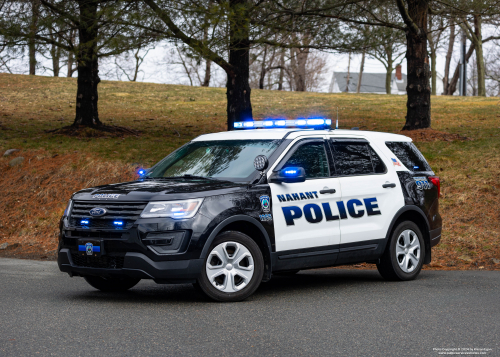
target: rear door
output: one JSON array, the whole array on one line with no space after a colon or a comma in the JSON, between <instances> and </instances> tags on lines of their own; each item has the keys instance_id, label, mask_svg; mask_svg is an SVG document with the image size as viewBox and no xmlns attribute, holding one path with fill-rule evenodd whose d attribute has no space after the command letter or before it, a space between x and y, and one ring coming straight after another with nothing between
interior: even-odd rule
<instances>
[{"instance_id":1,"label":"rear door","mask_svg":"<svg viewBox=\"0 0 500 357\"><path fill-rule=\"evenodd\" d=\"M340 223L341 239L341 250L371 243L377 243L376 241L385 238L391 222L396 213L404 204L404 200L397 175L392 165L385 165L380 155L366 139L344 138L331 138L330 143L334 159L335 168L337 173L341 189L342 211L342 219Z\"/></svg>"},{"instance_id":2,"label":"rear door","mask_svg":"<svg viewBox=\"0 0 500 357\"><path fill-rule=\"evenodd\" d=\"M338 178L331 176L330 168L331 160L331 153L323 136L316 138L298 139L292 144L290 149L271 171L274 171L289 167L303 167L307 178L305 182L293 183L270 183L272 198L272 208L275 231L276 251L301 250L312 248L338 245L340 240L340 230L338 213L336 213L335 202L340 199L340 186Z\"/></svg>"}]
</instances>

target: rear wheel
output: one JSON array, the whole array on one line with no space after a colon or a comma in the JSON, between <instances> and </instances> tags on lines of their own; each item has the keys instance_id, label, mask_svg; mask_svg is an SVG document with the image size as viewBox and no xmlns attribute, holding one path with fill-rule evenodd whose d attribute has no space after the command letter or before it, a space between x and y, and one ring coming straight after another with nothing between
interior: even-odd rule
<instances>
[{"instance_id":1,"label":"rear wheel","mask_svg":"<svg viewBox=\"0 0 500 357\"><path fill-rule=\"evenodd\" d=\"M402 281L415 279L420 272L423 264L425 251L424 246L423 236L418 226L414 223L410 221L406 221L399 224L394 230L385 252L376 268L385 280L398 280Z\"/></svg>"},{"instance_id":2,"label":"rear wheel","mask_svg":"<svg viewBox=\"0 0 500 357\"><path fill-rule=\"evenodd\" d=\"M262 253L256 242L246 235L242 233L229 231L223 233L216 237L205 260L204 268L197 283L202 292L212 299L218 301L226 302L235 301L240 301L245 299L255 292L262 280L264 269L264 263Z\"/></svg>"},{"instance_id":3,"label":"rear wheel","mask_svg":"<svg viewBox=\"0 0 500 357\"><path fill-rule=\"evenodd\" d=\"M131 288L137 284L141 279L126 278L122 279L112 278L106 278L95 276L85 276L84 278L88 284L97 289L104 292L122 292L127 290Z\"/></svg>"}]
</instances>

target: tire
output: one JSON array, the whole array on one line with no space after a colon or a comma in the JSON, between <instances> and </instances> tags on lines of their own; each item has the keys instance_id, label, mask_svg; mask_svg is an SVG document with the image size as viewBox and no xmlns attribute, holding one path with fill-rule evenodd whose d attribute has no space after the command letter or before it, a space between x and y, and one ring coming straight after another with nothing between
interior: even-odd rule
<instances>
[{"instance_id":1,"label":"tire","mask_svg":"<svg viewBox=\"0 0 500 357\"><path fill-rule=\"evenodd\" d=\"M254 293L259 286L262 280L264 271L264 262L262 253L258 245L248 236L242 233L233 231L228 231L220 234L214 239L204 263L197 285L206 296L216 301L225 302L231 302L242 301Z\"/></svg>"},{"instance_id":2,"label":"tire","mask_svg":"<svg viewBox=\"0 0 500 357\"><path fill-rule=\"evenodd\" d=\"M127 279L106 278L95 276L85 276L84 278L88 284L97 289L104 292L121 292L126 291L135 286L141 279L125 278Z\"/></svg>"},{"instance_id":3,"label":"tire","mask_svg":"<svg viewBox=\"0 0 500 357\"><path fill-rule=\"evenodd\" d=\"M425 256L425 247L422 234L418 226L414 223L410 221L404 221L396 226L393 232L383 255L377 265L377 269L384 279L394 281L406 281L416 279L421 270Z\"/></svg>"}]
</instances>

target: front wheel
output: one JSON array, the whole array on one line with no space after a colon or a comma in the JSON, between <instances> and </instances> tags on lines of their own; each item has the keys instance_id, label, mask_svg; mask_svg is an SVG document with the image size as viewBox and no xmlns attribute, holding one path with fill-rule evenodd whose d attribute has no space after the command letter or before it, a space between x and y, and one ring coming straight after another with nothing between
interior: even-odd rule
<instances>
[{"instance_id":1,"label":"front wheel","mask_svg":"<svg viewBox=\"0 0 500 357\"><path fill-rule=\"evenodd\" d=\"M255 241L243 233L230 231L223 233L216 237L205 260L205 264L197 283L202 292L212 299L217 301L226 302L232 302L244 300L256 291L262 280L264 269L263 255Z\"/></svg>"},{"instance_id":2,"label":"front wheel","mask_svg":"<svg viewBox=\"0 0 500 357\"><path fill-rule=\"evenodd\" d=\"M123 279L111 278L106 278L95 276L85 276L84 278L88 284L97 289L104 292L122 292L127 290L131 288L137 284L141 280L139 279L127 278Z\"/></svg>"},{"instance_id":3,"label":"front wheel","mask_svg":"<svg viewBox=\"0 0 500 357\"><path fill-rule=\"evenodd\" d=\"M377 268L382 277L387 280L396 280L403 281L415 279L420 272L423 264L425 251L422 233L416 224L410 221L406 221L399 224L394 230L390 240Z\"/></svg>"}]
</instances>

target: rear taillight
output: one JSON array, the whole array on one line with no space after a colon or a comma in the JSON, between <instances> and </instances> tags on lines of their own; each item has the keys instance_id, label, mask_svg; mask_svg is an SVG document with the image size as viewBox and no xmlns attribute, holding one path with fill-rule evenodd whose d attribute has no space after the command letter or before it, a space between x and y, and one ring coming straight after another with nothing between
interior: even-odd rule
<instances>
[{"instance_id":1,"label":"rear taillight","mask_svg":"<svg viewBox=\"0 0 500 357\"><path fill-rule=\"evenodd\" d=\"M442 196L441 195L440 190L440 178L436 176L429 176L428 178L433 184L433 185L437 187L438 191L438 197Z\"/></svg>"}]
</instances>

